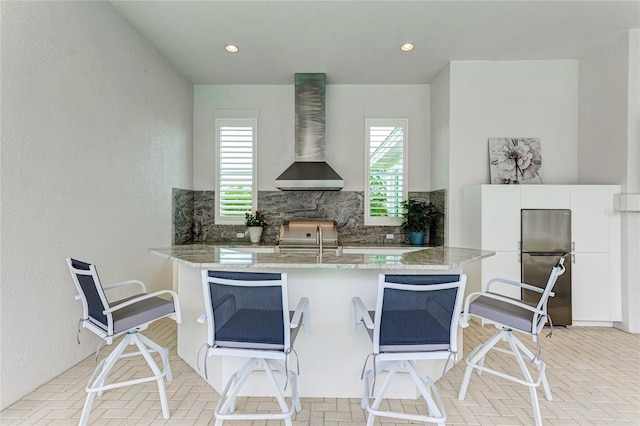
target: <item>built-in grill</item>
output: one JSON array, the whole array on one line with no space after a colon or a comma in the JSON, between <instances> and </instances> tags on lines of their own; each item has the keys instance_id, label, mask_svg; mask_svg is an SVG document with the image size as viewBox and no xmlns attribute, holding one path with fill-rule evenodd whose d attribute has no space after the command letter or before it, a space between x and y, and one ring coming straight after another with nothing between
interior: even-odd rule
<instances>
[{"instance_id":1,"label":"built-in grill","mask_svg":"<svg viewBox=\"0 0 640 426\"><path fill-rule=\"evenodd\" d=\"M335 221L327 220L295 220L284 222L281 226L278 241L278 249L310 249L317 250L338 248L338 236L337 225Z\"/></svg>"}]
</instances>

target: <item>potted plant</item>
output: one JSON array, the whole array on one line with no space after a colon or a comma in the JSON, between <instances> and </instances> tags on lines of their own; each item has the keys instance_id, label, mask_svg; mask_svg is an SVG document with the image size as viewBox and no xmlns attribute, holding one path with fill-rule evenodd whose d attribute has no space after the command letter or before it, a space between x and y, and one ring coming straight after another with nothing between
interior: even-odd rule
<instances>
[{"instance_id":1,"label":"potted plant","mask_svg":"<svg viewBox=\"0 0 640 426\"><path fill-rule=\"evenodd\" d=\"M409 231L411 244L416 245L423 245L425 234L431 224L439 217L440 213L431 202L412 199L407 199L409 200L402 201L401 205L404 209L402 226Z\"/></svg>"},{"instance_id":2,"label":"potted plant","mask_svg":"<svg viewBox=\"0 0 640 426\"><path fill-rule=\"evenodd\" d=\"M254 243L259 243L263 232L263 228L268 225L264 214L256 210L254 214L249 213L245 213L245 223L247 227L247 231L251 242Z\"/></svg>"}]
</instances>

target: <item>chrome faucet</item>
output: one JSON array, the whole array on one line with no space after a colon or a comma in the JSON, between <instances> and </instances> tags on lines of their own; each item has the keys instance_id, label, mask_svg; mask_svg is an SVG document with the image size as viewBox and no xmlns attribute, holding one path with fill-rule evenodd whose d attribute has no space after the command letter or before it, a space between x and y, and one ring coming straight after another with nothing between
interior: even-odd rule
<instances>
[{"instance_id":1,"label":"chrome faucet","mask_svg":"<svg viewBox=\"0 0 640 426\"><path fill-rule=\"evenodd\" d=\"M316 242L319 246L319 252L322 256L323 248L323 237L322 228L321 224L317 224L317 231L316 238Z\"/></svg>"}]
</instances>

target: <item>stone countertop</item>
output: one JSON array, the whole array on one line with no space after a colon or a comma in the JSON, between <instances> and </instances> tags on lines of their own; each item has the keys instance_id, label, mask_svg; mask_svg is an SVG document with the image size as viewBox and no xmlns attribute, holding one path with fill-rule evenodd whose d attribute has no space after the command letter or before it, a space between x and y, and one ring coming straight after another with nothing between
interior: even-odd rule
<instances>
[{"instance_id":1,"label":"stone countertop","mask_svg":"<svg viewBox=\"0 0 640 426\"><path fill-rule=\"evenodd\" d=\"M218 244L214 245L194 244L151 249L153 254L196 268L259 268L354 269L374 269L385 270L389 269L424 270L450 270L495 255L493 251L442 246L418 248L409 246L359 246L355 248L344 246L345 252L339 253L335 250L325 250L321 257L317 251L287 251L279 253L270 252L273 246L255 246L231 244ZM354 254L353 250L362 251Z\"/></svg>"}]
</instances>

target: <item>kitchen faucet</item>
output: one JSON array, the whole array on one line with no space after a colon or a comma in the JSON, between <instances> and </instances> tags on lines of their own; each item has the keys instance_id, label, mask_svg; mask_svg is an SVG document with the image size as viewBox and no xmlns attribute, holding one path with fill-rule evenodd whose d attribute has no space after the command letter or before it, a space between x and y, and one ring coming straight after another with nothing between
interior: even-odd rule
<instances>
[{"instance_id":1,"label":"kitchen faucet","mask_svg":"<svg viewBox=\"0 0 640 426\"><path fill-rule=\"evenodd\" d=\"M323 249L323 237L322 228L321 224L317 224L316 242L319 244L319 251L320 255L322 255Z\"/></svg>"}]
</instances>

